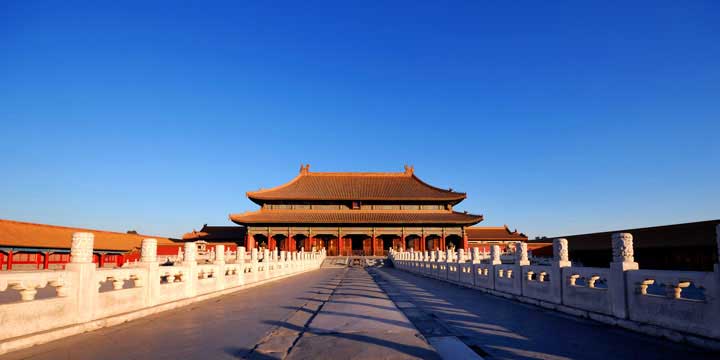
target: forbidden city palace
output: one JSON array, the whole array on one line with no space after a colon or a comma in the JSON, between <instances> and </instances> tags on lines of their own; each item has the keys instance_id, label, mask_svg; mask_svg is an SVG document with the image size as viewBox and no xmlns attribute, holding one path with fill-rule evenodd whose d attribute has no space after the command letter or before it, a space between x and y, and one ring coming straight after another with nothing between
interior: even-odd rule
<instances>
[{"instance_id":1,"label":"forbidden city palace","mask_svg":"<svg viewBox=\"0 0 720 360\"><path fill-rule=\"evenodd\" d=\"M297 177L282 186L247 193L248 198L260 206L258 211L230 215L230 221L246 227L245 244L248 248L265 247L291 251L324 247L329 255L357 255L384 256L390 248L424 250L444 249L451 247L468 249L467 228L482 221L484 216L454 211L453 207L465 199L467 194L432 186L419 179L411 166L406 166L404 172L392 173L346 172L310 172L309 165L303 165Z\"/></svg>"}]
</instances>

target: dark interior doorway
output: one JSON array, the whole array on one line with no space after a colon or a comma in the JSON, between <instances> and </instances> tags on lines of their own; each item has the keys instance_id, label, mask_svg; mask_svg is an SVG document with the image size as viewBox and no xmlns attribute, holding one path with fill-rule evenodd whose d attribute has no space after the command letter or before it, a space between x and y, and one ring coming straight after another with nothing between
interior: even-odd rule
<instances>
[{"instance_id":1,"label":"dark interior doorway","mask_svg":"<svg viewBox=\"0 0 720 360\"><path fill-rule=\"evenodd\" d=\"M351 238L352 250L363 250L363 241L366 236L362 235L351 235L350 238Z\"/></svg>"}]
</instances>

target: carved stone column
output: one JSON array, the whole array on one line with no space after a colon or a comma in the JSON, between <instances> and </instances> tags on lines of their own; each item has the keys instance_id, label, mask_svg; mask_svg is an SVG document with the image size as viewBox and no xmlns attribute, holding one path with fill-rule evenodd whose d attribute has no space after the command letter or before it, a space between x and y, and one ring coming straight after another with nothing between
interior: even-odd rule
<instances>
[{"instance_id":1,"label":"carved stone column","mask_svg":"<svg viewBox=\"0 0 720 360\"><path fill-rule=\"evenodd\" d=\"M527 243L523 242L516 242L515 251L515 263L520 266L525 266L530 265L527 248Z\"/></svg>"},{"instance_id":2,"label":"carved stone column","mask_svg":"<svg viewBox=\"0 0 720 360\"><path fill-rule=\"evenodd\" d=\"M553 240L553 259L551 265L550 283L552 288L552 301L556 303L562 303L562 288L565 280L563 276L563 268L570 267L571 263L569 259L569 248L567 239L563 238L557 238Z\"/></svg>"},{"instance_id":3,"label":"carved stone column","mask_svg":"<svg viewBox=\"0 0 720 360\"><path fill-rule=\"evenodd\" d=\"M159 296L160 284L158 280L160 279L159 269L159 265L157 257L157 240L153 238L147 238L142 240L141 247L141 254L140 263L138 266L145 268L147 273L136 279L134 281L136 287L145 287L145 293L144 306L153 306L157 304L159 300Z\"/></svg>"},{"instance_id":4,"label":"carved stone column","mask_svg":"<svg viewBox=\"0 0 720 360\"><path fill-rule=\"evenodd\" d=\"M217 264L225 264L225 249L224 245L220 244L219 244L215 246L215 259L214 263Z\"/></svg>"},{"instance_id":5,"label":"carved stone column","mask_svg":"<svg viewBox=\"0 0 720 360\"><path fill-rule=\"evenodd\" d=\"M639 269L639 265L634 260L633 235L629 233L616 233L612 235L612 250L613 260L610 264L610 271L608 285L609 296L613 313L616 317L623 318L627 318L626 276L625 272Z\"/></svg>"},{"instance_id":6,"label":"carved stone column","mask_svg":"<svg viewBox=\"0 0 720 360\"><path fill-rule=\"evenodd\" d=\"M246 248L243 246L241 246L237 248L236 261L236 263L239 263L244 264L245 260L246 252Z\"/></svg>"},{"instance_id":7,"label":"carved stone column","mask_svg":"<svg viewBox=\"0 0 720 360\"><path fill-rule=\"evenodd\" d=\"M142 240L141 249L141 256L140 261L146 263L153 262L157 262L157 240L153 238L147 238Z\"/></svg>"},{"instance_id":8,"label":"carved stone column","mask_svg":"<svg viewBox=\"0 0 720 360\"><path fill-rule=\"evenodd\" d=\"M185 243L184 244L184 254L183 263L192 263L196 264L197 262L197 246L195 242L187 242Z\"/></svg>"},{"instance_id":9,"label":"carved stone column","mask_svg":"<svg viewBox=\"0 0 720 360\"><path fill-rule=\"evenodd\" d=\"M73 233L71 247L71 261L65 267L69 277L68 283L73 287L67 292L73 292L76 299L75 305L78 306L74 310L78 322L83 322L91 320L94 316L98 289L98 285L95 279L96 266L92 261L94 237L93 233L83 232Z\"/></svg>"},{"instance_id":10,"label":"carved stone column","mask_svg":"<svg viewBox=\"0 0 720 360\"><path fill-rule=\"evenodd\" d=\"M475 264L479 264L480 262L480 252L478 247L473 247L471 251L472 259L472 263Z\"/></svg>"},{"instance_id":11,"label":"carved stone column","mask_svg":"<svg viewBox=\"0 0 720 360\"><path fill-rule=\"evenodd\" d=\"M493 245L491 246L490 257L490 264L493 265L498 265L502 264L500 257L500 249L499 245Z\"/></svg>"},{"instance_id":12,"label":"carved stone column","mask_svg":"<svg viewBox=\"0 0 720 360\"><path fill-rule=\"evenodd\" d=\"M194 297L197 293L198 272L197 263L197 244L194 242L186 242L183 247L184 251L184 256L182 264L187 270L187 275L183 275L183 283L185 287L185 293L186 297Z\"/></svg>"},{"instance_id":13,"label":"carved stone column","mask_svg":"<svg viewBox=\"0 0 720 360\"><path fill-rule=\"evenodd\" d=\"M270 270L270 260L271 262L270 256L270 252L268 248L265 248L263 252L263 262L264 276L266 279L269 278Z\"/></svg>"},{"instance_id":14,"label":"carved stone column","mask_svg":"<svg viewBox=\"0 0 720 360\"><path fill-rule=\"evenodd\" d=\"M71 248L71 263L93 263L93 252L94 234L86 232L78 232L73 234Z\"/></svg>"}]
</instances>

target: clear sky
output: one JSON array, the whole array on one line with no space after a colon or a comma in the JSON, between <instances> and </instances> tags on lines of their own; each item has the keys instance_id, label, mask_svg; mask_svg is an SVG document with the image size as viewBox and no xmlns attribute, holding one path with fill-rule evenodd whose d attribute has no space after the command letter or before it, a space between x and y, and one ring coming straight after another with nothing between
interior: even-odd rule
<instances>
[{"instance_id":1,"label":"clear sky","mask_svg":"<svg viewBox=\"0 0 720 360\"><path fill-rule=\"evenodd\" d=\"M482 225L508 225L531 235L558 235L720 218L720 4L716 1L485 1L437 2L366 1L286 2L261 1L199 2L99 1L4 1L0 6L0 218L172 236L209 224L229 224L227 214L256 209L244 192L281 184L295 177L301 163L311 163L311 171L402 171L404 164L413 164L417 175L431 184L469 193L459 209L486 215Z\"/></svg>"}]
</instances>

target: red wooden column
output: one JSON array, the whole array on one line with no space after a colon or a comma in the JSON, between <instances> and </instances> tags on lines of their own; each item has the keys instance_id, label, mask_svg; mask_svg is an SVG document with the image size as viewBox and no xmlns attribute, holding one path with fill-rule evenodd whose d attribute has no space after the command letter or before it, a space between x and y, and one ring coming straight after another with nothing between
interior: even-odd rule
<instances>
[{"instance_id":1,"label":"red wooden column","mask_svg":"<svg viewBox=\"0 0 720 360\"><path fill-rule=\"evenodd\" d=\"M343 256L344 246L344 242L342 237L340 233L339 232L338 241L338 254L339 256Z\"/></svg>"},{"instance_id":2,"label":"red wooden column","mask_svg":"<svg viewBox=\"0 0 720 360\"><path fill-rule=\"evenodd\" d=\"M105 263L105 253L99 253L98 269L99 268L103 268L103 267Z\"/></svg>"},{"instance_id":3,"label":"red wooden column","mask_svg":"<svg viewBox=\"0 0 720 360\"><path fill-rule=\"evenodd\" d=\"M4 256L2 252L0 252L0 270L2 270L4 260Z\"/></svg>"},{"instance_id":4,"label":"red wooden column","mask_svg":"<svg viewBox=\"0 0 720 360\"><path fill-rule=\"evenodd\" d=\"M245 242L248 252L249 251L255 247L255 242L254 238L251 233L246 233Z\"/></svg>"},{"instance_id":5,"label":"red wooden column","mask_svg":"<svg viewBox=\"0 0 720 360\"><path fill-rule=\"evenodd\" d=\"M296 241L295 239L291 237L291 234L289 230L288 232L288 237L289 247L289 251L298 251Z\"/></svg>"},{"instance_id":6,"label":"red wooden column","mask_svg":"<svg viewBox=\"0 0 720 360\"><path fill-rule=\"evenodd\" d=\"M48 270L49 268L49 260L50 252L45 252L44 255L43 268L44 270Z\"/></svg>"},{"instance_id":7,"label":"red wooden column","mask_svg":"<svg viewBox=\"0 0 720 360\"><path fill-rule=\"evenodd\" d=\"M463 249L467 251L469 249L469 245L468 238L466 234L463 234L462 247Z\"/></svg>"},{"instance_id":8,"label":"red wooden column","mask_svg":"<svg viewBox=\"0 0 720 360\"><path fill-rule=\"evenodd\" d=\"M7 266L7 270L12 270L13 260L13 252L14 251L10 250L8 252L8 259Z\"/></svg>"},{"instance_id":9,"label":"red wooden column","mask_svg":"<svg viewBox=\"0 0 720 360\"><path fill-rule=\"evenodd\" d=\"M39 253L35 253L35 259L36 265L36 269L40 269L40 257L41 253L37 252Z\"/></svg>"}]
</instances>

